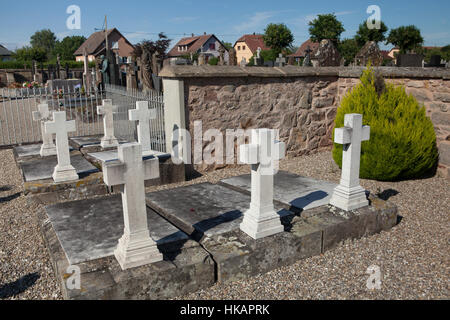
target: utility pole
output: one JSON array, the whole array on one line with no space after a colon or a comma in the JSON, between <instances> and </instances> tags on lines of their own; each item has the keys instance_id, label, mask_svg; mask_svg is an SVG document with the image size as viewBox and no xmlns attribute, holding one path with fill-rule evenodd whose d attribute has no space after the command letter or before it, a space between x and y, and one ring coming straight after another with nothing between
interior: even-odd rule
<instances>
[{"instance_id":1,"label":"utility pole","mask_svg":"<svg viewBox=\"0 0 450 320\"><path fill-rule=\"evenodd\" d=\"M109 48L108 39L108 34L107 21L107 17L105 14L105 39L106 43L105 41L106 52L108 52Z\"/></svg>"}]
</instances>

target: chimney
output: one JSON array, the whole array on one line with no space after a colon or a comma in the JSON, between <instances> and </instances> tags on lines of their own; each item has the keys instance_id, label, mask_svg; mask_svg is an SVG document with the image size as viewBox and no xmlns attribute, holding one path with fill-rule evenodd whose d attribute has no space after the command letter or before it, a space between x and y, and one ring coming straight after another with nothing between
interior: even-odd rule
<instances>
[{"instance_id":1,"label":"chimney","mask_svg":"<svg viewBox=\"0 0 450 320\"><path fill-rule=\"evenodd\" d=\"M206 32L204 32L204 35L206 35Z\"/></svg>"},{"instance_id":2,"label":"chimney","mask_svg":"<svg viewBox=\"0 0 450 320\"><path fill-rule=\"evenodd\" d=\"M192 33L191 36L194 37L194 33Z\"/></svg>"},{"instance_id":3,"label":"chimney","mask_svg":"<svg viewBox=\"0 0 450 320\"><path fill-rule=\"evenodd\" d=\"M253 31L253 35L256 35L255 31L254 33Z\"/></svg>"}]
</instances>

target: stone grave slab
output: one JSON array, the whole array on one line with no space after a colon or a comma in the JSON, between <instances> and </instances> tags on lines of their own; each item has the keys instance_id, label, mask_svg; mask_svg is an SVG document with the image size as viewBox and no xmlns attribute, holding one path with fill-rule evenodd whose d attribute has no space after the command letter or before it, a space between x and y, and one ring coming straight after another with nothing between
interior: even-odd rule
<instances>
[{"instance_id":1,"label":"stone grave slab","mask_svg":"<svg viewBox=\"0 0 450 320\"><path fill-rule=\"evenodd\" d=\"M106 150L116 150L116 147L103 149L101 146L101 140L104 135L92 135L94 136L89 136L73 137L69 138L69 145L75 149L80 151L84 154L103 151ZM127 143L127 140L118 138L119 144Z\"/></svg>"},{"instance_id":2,"label":"stone grave slab","mask_svg":"<svg viewBox=\"0 0 450 320\"><path fill-rule=\"evenodd\" d=\"M305 258L320 254L334 247L346 239L357 238L390 229L397 223L397 208L389 203L374 197L371 200L372 205L348 213L329 205L324 205L305 210L300 217L276 204L275 208L279 214L285 231L256 241L240 230L239 226L243 218L243 214L250 204L250 195L223 186L204 183L179 188L155 192L146 194L147 205L192 237L200 242L203 248L209 252L216 265L217 279L223 282L240 280L284 266Z\"/></svg>"},{"instance_id":3,"label":"stone grave slab","mask_svg":"<svg viewBox=\"0 0 450 320\"><path fill-rule=\"evenodd\" d=\"M40 155L41 144L29 144L31 145L27 145L17 146L13 148L13 152L15 156L17 162L21 162L23 161L35 159L42 158ZM69 147L70 152L74 150L74 148L73 147ZM56 156L56 155L52 156L49 157L57 157Z\"/></svg>"},{"instance_id":4,"label":"stone grave slab","mask_svg":"<svg viewBox=\"0 0 450 320\"><path fill-rule=\"evenodd\" d=\"M243 219L243 213L250 207L250 196L233 190L224 186L207 183L202 183L183 187L150 193L146 194L146 201L148 206L163 216L195 239L200 240L205 237L210 237L234 230L239 230L239 226ZM292 215L288 210L284 209L279 206L274 206L280 217Z\"/></svg>"},{"instance_id":5,"label":"stone grave slab","mask_svg":"<svg viewBox=\"0 0 450 320\"><path fill-rule=\"evenodd\" d=\"M185 234L153 211L147 207L147 217L151 236L164 256L164 261L162 261L123 271L112 253L123 233L124 226L121 195L115 195L94 199L69 202L45 207L40 214L43 235L64 294L65 299L157 299L174 297L210 286L214 281L214 266L207 252ZM68 265L77 266L81 269L81 290L68 290L65 284L65 274Z\"/></svg>"},{"instance_id":6,"label":"stone grave slab","mask_svg":"<svg viewBox=\"0 0 450 320\"><path fill-rule=\"evenodd\" d=\"M57 165L57 161L56 157L50 157L48 158L38 159L29 161L25 161L20 164L24 179L25 182L30 182L40 180L52 179L52 175L55 167ZM77 172L80 177L86 176L92 173L100 171L90 163L82 155L78 154L76 155L71 155L71 165L75 168Z\"/></svg>"},{"instance_id":7,"label":"stone grave slab","mask_svg":"<svg viewBox=\"0 0 450 320\"><path fill-rule=\"evenodd\" d=\"M274 178L274 202L291 211L298 213L303 211L328 204L330 199L337 184L304 177L285 171L279 171ZM251 175L248 174L220 180L220 184L249 195L251 190Z\"/></svg>"},{"instance_id":8,"label":"stone grave slab","mask_svg":"<svg viewBox=\"0 0 450 320\"><path fill-rule=\"evenodd\" d=\"M109 162L118 160L118 151L116 150L108 150L108 151L89 153L87 155L95 160L102 162ZM163 152L148 150L150 151L143 151L143 160L145 160L150 159L155 157L160 158L166 158L166 159L171 157L171 155L167 153L161 153Z\"/></svg>"}]
</instances>

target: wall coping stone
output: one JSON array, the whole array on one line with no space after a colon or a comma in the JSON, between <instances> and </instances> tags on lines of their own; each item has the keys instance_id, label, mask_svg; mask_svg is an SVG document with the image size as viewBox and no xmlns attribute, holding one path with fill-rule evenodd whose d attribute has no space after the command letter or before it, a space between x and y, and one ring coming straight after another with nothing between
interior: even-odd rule
<instances>
[{"instance_id":1,"label":"wall coping stone","mask_svg":"<svg viewBox=\"0 0 450 320\"><path fill-rule=\"evenodd\" d=\"M188 78L207 78L230 77L252 77L267 78L290 77L331 76L345 78L359 78L366 67L317 67L319 68L309 67L290 66L282 67L252 67L230 66L214 66L205 65L201 66L165 66L158 75L163 78L175 78L179 79ZM385 78L432 78L450 80L450 68L417 68L395 67L376 67L374 69L379 71Z\"/></svg>"}]
</instances>

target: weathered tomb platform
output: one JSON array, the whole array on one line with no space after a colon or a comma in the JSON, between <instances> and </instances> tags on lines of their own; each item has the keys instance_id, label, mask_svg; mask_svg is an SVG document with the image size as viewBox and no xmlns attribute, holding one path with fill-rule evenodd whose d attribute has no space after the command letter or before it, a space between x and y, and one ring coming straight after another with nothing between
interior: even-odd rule
<instances>
[{"instance_id":1,"label":"weathered tomb platform","mask_svg":"<svg viewBox=\"0 0 450 320\"><path fill-rule=\"evenodd\" d=\"M292 203L275 202L275 207L285 228L285 232L258 240L254 240L239 229L244 213L250 206L250 195L225 186L205 183L190 186L150 193L146 195L147 205L199 242L211 255L216 265L217 281L234 281L270 271L284 265L290 265L301 259L321 254L347 239L356 239L393 228L397 222L397 209L394 205L371 196L371 206L348 212L343 211L331 206L321 204L322 198L306 202L310 209L303 210L299 203L307 204L297 200L295 209L300 215L286 209L287 204L292 209ZM313 193L321 190L322 181L315 186L309 186ZM304 192L298 184L299 196L292 199L305 198ZM289 193L294 195L296 188L293 188Z\"/></svg>"},{"instance_id":2,"label":"weathered tomb platform","mask_svg":"<svg viewBox=\"0 0 450 320\"><path fill-rule=\"evenodd\" d=\"M40 155L40 151L42 144L30 144L26 145L22 145L13 147L13 153L15 160L17 164L21 162L26 161L43 158ZM74 151L74 147L69 147L70 152ZM52 155L54 156L48 156L51 157L56 157L56 155ZM47 159L49 157L43 157Z\"/></svg>"},{"instance_id":3,"label":"weathered tomb platform","mask_svg":"<svg viewBox=\"0 0 450 320\"><path fill-rule=\"evenodd\" d=\"M151 236L156 242L159 250L163 253L164 261L162 261L123 271L112 254L124 229L121 195L114 195L95 199L69 202L48 206L39 214L42 234L50 255L54 269L65 299L165 299L196 291L214 284L214 265L208 253L196 242L192 240L184 233L150 209L146 210ZM66 269L70 266L78 266L81 271L81 290L71 290L66 287L66 280L70 275Z\"/></svg>"},{"instance_id":4,"label":"weathered tomb platform","mask_svg":"<svg viewBox=\"0 0 450 320\"><path fill-rule=\"evenodd\" d=\"M70 155L72 165L76 170L79 176L79 180L55 183L52 177L54 169L57 164L57 157L53 156L24 161L17 163L23 177L24 183L24 193L30 201L45 204L53 203L61 201L81 199L99 195L103 195L108 193L108 188L104 185L102 173L94 166L90 163L77 151L72 151Z\"/></svg>"},{"instance_id":5,"label":"weathered tomb platform","mask_svg":"<svg viewBox=\"0 0 450 320\"><path fill-rule=\"evenodd\" d=\"M101 147L101 140L104 135L94 135L90 136L85 136L73 137L69 138L69 145L76 150L80 151L84 155L88 153L98 152L112 150L117 150L117 147L105 148L105 149ZM128 140L122 139L117 138L120 145L129 142Z\"/></svg>"},{"instance_id":6,"label":"weathered tomb platform","mask_svg":"<svg viewBox=\"0 0 450 320\"><path fill-rule=\"evenodd\" d=\"M274 202L286 209L297 213L320 206L328 204L334 190L337 185L330 182L317 180L310 178L301 176L285 171L279 171L274 177ZM247 174L221 180L219 184L223 185L237 191L250 195L251 193L251 175Z\"/></svg>"}]
</instances>

